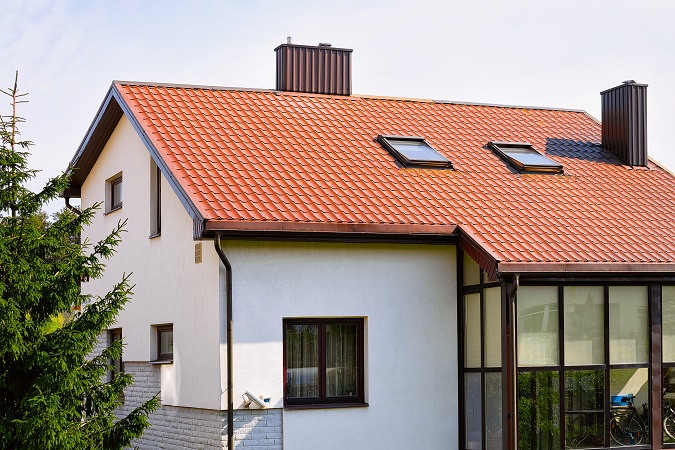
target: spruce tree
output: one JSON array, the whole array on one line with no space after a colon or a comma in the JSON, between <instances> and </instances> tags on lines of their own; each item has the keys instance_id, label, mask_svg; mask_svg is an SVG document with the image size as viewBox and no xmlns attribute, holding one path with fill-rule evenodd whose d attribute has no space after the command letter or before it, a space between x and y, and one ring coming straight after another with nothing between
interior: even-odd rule
<instances>
[{"instance_id":1,"label":"spruce tree","mask_svg":"<svg viewBox=\"0 0 675 450\"><path fill-rule=\"evenodd\" d=\"M108 381L106 375L111 368L110 361L121 356L122 342L117 341L99 355L91 355L102 333L113 324L118 313L129 299L131 288L128 276L123 277L104 297L82 295L79 284L102 276L105 259L112 257L125 225L120 222L107 238L97 243L79 242L80 230L90 222L98 205L77 213L56 215L53 221L46 220L42 208L68 187L67 174L49 180L40 192L32 192L25 186L37 173L26 164L32 142L20 139L18 127L23 121L16 113L26 94L19 94L16 78L13 86L1 92L9 98L11 113L1 116L0 126L0 449L121 449L142 434L148 423L147 417L158 405L157 395L125 417L117 417L114 412L120 404L124 388L132 383L131 375L121 374Z\"/></svg>"}]
</instances>

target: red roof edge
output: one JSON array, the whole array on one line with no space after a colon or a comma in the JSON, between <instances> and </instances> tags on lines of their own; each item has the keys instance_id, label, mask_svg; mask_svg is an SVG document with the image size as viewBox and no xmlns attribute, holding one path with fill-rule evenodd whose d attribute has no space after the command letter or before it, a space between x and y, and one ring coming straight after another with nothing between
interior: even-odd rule
<instances>
[{"instance_id":1,"label":"red roof edge","mask_svg":"<svg viewBox=\"0 0 675 450\"><path fill-rule=\"evenodd\" d=\"M497 280L498 272L497 268L499 263L499 261L479 244L478 241L465 230L459 228L459 233L460 239L459 244L461 249L469 255L487 274L490 280Z\"/></svg>"},{"instance_id":2,"label":"red roof edge","mask_svg":"<svg viewBox=\"0 0 675 450\"><path fill-rule=\"evenodd\" d=\"M657 262L651 263L611 262L501 262L498 267L500 275L506 273L526 273L530 274L539 273L589 273L610 272L614 275L622 273L641 274L673 272L675 276L675 263L661 263Z\"/></svg>"}]
</instances>

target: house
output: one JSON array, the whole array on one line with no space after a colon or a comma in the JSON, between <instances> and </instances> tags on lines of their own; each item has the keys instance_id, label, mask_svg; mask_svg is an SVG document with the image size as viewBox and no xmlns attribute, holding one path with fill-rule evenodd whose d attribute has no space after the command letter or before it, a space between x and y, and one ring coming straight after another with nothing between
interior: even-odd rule
<instances>
[{"instance_id":1,"label":"house","mask_svg":"<svg viewBox=\"0 0 675 450\"><path fill-rule=\"evenodd\" d=\"M277 89L250 89L114 81L72 162L72 186L63 196L81 198L82 205L104 204L84 236L92 241L102 238L121 220L128 218L127 232L103 279L82 284L86 293L102 294L124 273L132 272L136 293L109 337L125 339L124 370L135 375L135 386L126 393L124 409L161 390L162 408L152 416L153 425L137 443L140 448L211 448L360 449L534 449L593 448L643 444L643 449L675 447L668 430L667 391L675 382L675 176L647 157L645 85L629 81L602 92L602 123L580 110L376 97L351 94L351 49L285 44L277 47ZM650 415L640 415L644 403Z\"/></svg>"}]
</instances>

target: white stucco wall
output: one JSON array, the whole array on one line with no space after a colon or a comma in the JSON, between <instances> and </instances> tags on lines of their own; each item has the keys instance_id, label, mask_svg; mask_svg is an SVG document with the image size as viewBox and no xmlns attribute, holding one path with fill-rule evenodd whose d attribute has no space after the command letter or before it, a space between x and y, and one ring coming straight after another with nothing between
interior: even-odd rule
<instances>
[{"instance_id":1,"label":"white stucco wall","mask_svg":"<svg viewBox=\"0 0 675 450\"><path fill-rule=\"evenodd\" d=\"M242 395L247 390L271 399L273 407L283 407L282 318L287 317L338 317L353 316L366 318L366 399L369 407L330 409L284 410L283 418L284 448L295 449L454 448L458 442L457 392L456 271L454 247L417 245L244 242L224 242L224 249L233 267L233 306L235 346L234 389L235 406L240 408Z\"/></svg>"},{"instance_id":2,"label":"white stucco wall","mask_svg":"<svg viewBox=\"0 0 675 450\"><path fill-rule=\"evenodd\" d=\"M82 205L86 207L105 200L105 181L121 171L123 175L123 208L104 215L104 207L99 210L91 226L85 229L83 237L95 242L101 239L114 228L118 221L129 220L117 253L108 263L103 279L82 283L84 293L104 294L126 273L132 273L130 282L135 285L133 298L118 318L126 345L123 357L124 361L150 361L152 351L151 325L170 323L174 324L174 363L161 366L163 404L219 409L221 392L219 354L218 257L205 242L202 264L195 264L191 219L165 179L162 180L162 229L161 236L150 239L150 182L151 156L128 120L123 116L82 188Z\"/></svg>"}]
</instances>

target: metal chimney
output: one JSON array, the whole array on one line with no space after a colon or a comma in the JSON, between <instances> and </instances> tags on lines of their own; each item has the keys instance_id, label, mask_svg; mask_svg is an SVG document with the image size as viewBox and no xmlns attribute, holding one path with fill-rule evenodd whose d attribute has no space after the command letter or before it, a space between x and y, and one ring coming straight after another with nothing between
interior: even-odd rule
<instances>
[{"instance_id":1,"label":"metal chimney","mask_svg":"<svg viewBox=\"0 0 675 450\"><path fill-rule=\"evenodd\" d=\"M276 86L277 90L286 91L338 95L351 95L351 49L334 48L330 44L322 43L317 46L307 46L288 43L280 45L275 49L277 61L277 67Z\"/></svg>"},{"instance_id":2,"label":"metal chimney","mask_svg":"<svg viewBox=\"0 0 675 450\"><path fill-rule=\"evenodd\" d=\"M647 146L647 84L637 84L633 79L624 82L619 86L601 92L602 114L602 146L613 152L626 163L631 166L646 166L648 161Z\"/></svg>"}]
</instances>

